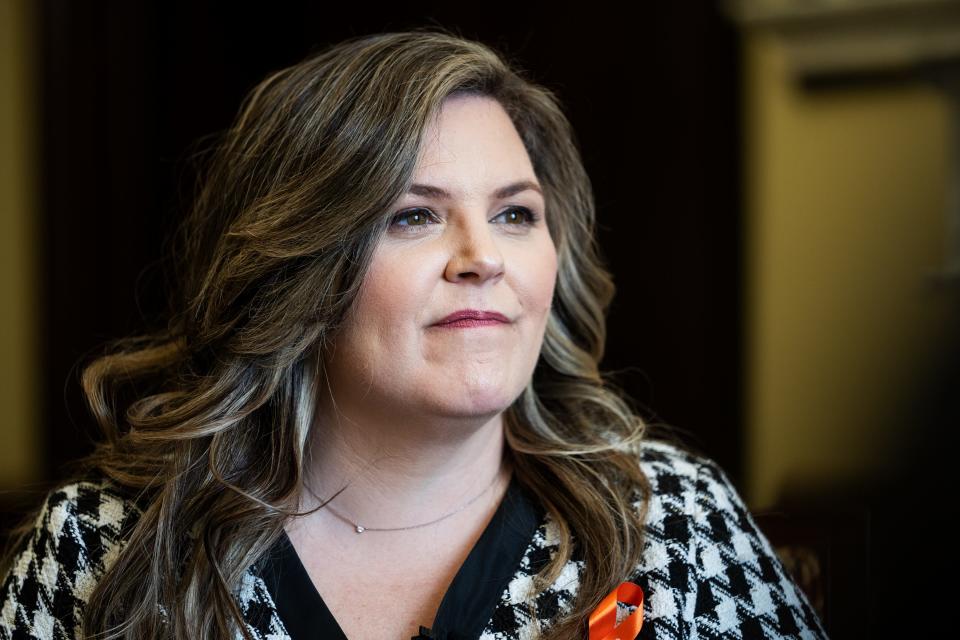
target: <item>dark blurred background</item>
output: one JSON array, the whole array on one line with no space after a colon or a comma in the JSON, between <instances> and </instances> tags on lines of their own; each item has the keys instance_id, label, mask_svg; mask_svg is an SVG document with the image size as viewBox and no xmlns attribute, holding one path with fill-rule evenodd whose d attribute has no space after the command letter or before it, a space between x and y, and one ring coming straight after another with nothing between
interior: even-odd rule
<instances>
[{"instance_id":1,"label":"dark blurred background","mask_svg":"<svg viewBox=\"0 0 960 640\"><path fill-rule=\"evenodd\" d=\"M138 332L163 312L162 243L187 205L192 183L191 144L228 126L244 94L267 74L343 37L435 24L490 44L559 95L574 126L598 204L599 240L618 287L604 365L651 424L664 424L725 468L837 638L865 637L886 602L893 567L918 588L935 575L906 550L936 543L942 509L949 427L960 425L956 412L957 355L947 349L957 318L958 202L955 169L956 50L940 46L932 56L907 60L871 57L871 33L890 39L914 23L929 36L932 24L957 29L956 2L891 2L882 12L851 1L846 11L805 11L803 2L649 3L642 9L561 8L548 3L344 5L316 2L106 2L0 0L3 135L1 235L4 249L2 393L8 410L0 426L0 506L6 526L64 473L62 465L88 451L97 436L80 395L78 369L110 339Z\"/></svg>"}]
</instances>

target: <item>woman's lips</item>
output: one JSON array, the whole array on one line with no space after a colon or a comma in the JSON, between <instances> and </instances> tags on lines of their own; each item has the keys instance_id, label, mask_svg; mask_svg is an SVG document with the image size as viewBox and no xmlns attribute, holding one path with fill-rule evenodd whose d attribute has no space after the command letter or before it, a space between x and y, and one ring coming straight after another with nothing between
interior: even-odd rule
<instances>
[{"instance_id":1,"label":"woman's lips","mask_svg":"<svg viewBox=\"0 0 960 640\"><path fill-rule=\"evenodd\" d=\"M498 320L487 320L471 318L465 318L456 321L436 324L435 326L441 328L464 328L490 326L501 326L506 324L505 322Z\"/></svg>"},{"instance_id":2,"label":"woman's lips","mask_svg":"<svg viewBox=\"0 0 960 640\"><path fill-rule=\"evenodd\" d=\"M433 325L437 327L454 328L462 328L505 325L511 322L506 316L495 311L484 311L469 309L465 309L452 313Z\"/></svg>"}]
</instances>

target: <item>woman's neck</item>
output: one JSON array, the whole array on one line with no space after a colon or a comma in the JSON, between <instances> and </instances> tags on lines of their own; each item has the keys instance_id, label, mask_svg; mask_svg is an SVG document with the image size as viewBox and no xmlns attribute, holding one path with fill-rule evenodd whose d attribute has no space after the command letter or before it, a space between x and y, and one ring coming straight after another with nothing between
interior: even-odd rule
<instances>
[{"instance_id":1,"label":"woman's neck","mask_svg":"<svg viewBox=\"0 0 960 640\"><path fill-rule=\"evenodd\" d=\"M306 460L304 508L312 509L345 487L330 503L339 514L372 528L406 527L432 521L458 509L488 489L503 494L510 471L504 463L504 442L502 413L490 418L410 418L387 421L366 416L359 420L342 415L316 421L311 433ZM475 504L489 503L485 498Z\"/></svg>"}]
</instances>

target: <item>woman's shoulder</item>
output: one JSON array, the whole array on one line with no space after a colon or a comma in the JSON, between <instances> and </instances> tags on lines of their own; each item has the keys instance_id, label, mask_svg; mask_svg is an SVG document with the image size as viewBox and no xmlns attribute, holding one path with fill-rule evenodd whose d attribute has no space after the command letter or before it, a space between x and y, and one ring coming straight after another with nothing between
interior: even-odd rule
<instances>
[{"instance_id":1,"label":"woman's shoulder","mask_svg":"<svg viewBox=\"0 0 960 640\"><path fill-rule=\"evenodd\" d=\"M826 634L808 599L786 570L769 541L757 525L752 513L722 467L705 455L698 454L683 445L651 440L643 444L639 461L651 485L646 522L645 552L633 578L650 598L646 618L659 637L684 637L767 638L827 638Z\"/></svg>"},{"instance_id":2,"label":"woman's shoulder","mask_svg":"<svg viewBox=\"0 0 960 640\"><path fill-rule=\"evenodd\" d=\"M74 637L79 628L78 612L87 601L97 581L119 553L128 532L141 514L140 506L116 485L103 477L64 483L47 492L36 514L32 527L18 542L0 583L0 638L15 637L35 638Z\"/></svg>"},{"instance_id":3,"label":"woman's shoulder","mask_svg":"<svg viewBox=\"0 0 960 640\"><path fill-rule=\"evenodd\" d=\"M827 637L803 593L792 581L723 469L714 460L682 443L661 439L646 439L638 450L639 463L649 483L642 557L630 575L621 577L639 585L644 591L644 621L640 638L752 638L823 639ZM490 626L480 638L521 637L535 624L523 610L523 604L531 592L535 572L560 548L562 531L549 514L529 545L518 571L509 584L493 617L498 623ZM576 595L585 572L590 570L580 556L571 557L554 582L535 597L536 609L552 617L556 611L565 610ZM500 628L518 630L516 635L498 635ZM636 608L619 603L625 616ZM638 492L635 507L643 505Z\"/></svg>"},{"instance_id":4,"label":"woman's shoulder","mask_svg":"<svg viewBox=\"0 0 960 640\"><path fill-rule=\"evenodd\" d=\"M123 536L142 514L142 510L137 502L129 493L107 478L94 477L62 483L47 492L34 520L33 535L43 531L58 548L62 544L75 545L89 552L106 543L121 543ZM97 535L96 541L90 536ZM65 556L61 559L73 558Z\"/></svg>"},{"instance_id":5,"label":"woman's shoulder","mask_svg":"<svg viewBox=\"0 0 960 640\"><path fill-rule=\"evenodd\" d=\"M679 517L705 517L711 514L724 513L740 518L748 512L743 500L724 469L712 459L682 443L659 439L648 439L642 443L640 451L640 465L651 486L648 520L655 521Z\"/></svg>"},{"instance_id":6,"label":"woman's shoulder","mask_svg":"<svg viewBox=\"0 0 960 640\"><path fill-rule=\"evenodd\" d=\"M689 569L712 571L731 563L752 562L758 574L772 575L766 566L767 561L775 558L773 548L757 525L749 508L723 468L711 458L683 444L659 440L650 440L643 443L639 461L650 485L645 518L646 547L642 570L652 570L669 566L672 570L679 561L689 565ZM639 492L634 505L639 509L642 504Z\"/></svg>"}]
</instances>

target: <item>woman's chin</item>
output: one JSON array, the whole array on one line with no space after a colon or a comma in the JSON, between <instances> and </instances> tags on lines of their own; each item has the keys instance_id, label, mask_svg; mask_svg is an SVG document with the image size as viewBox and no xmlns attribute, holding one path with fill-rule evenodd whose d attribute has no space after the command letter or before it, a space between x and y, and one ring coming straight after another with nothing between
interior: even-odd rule
<instances>
[{"instance_id":1,"label":"woman's chin","mask_svg":"<svg viewBox=\"0 0 960 640\"><path fill-rule=\"evenodd\" d=\"M465 418L472 417L492 417L506 410L512 403L516 395L501 389L462 389L443 398L438 398L439 413L454 417L461 417Z\"/></svg>"}]
</instances>

